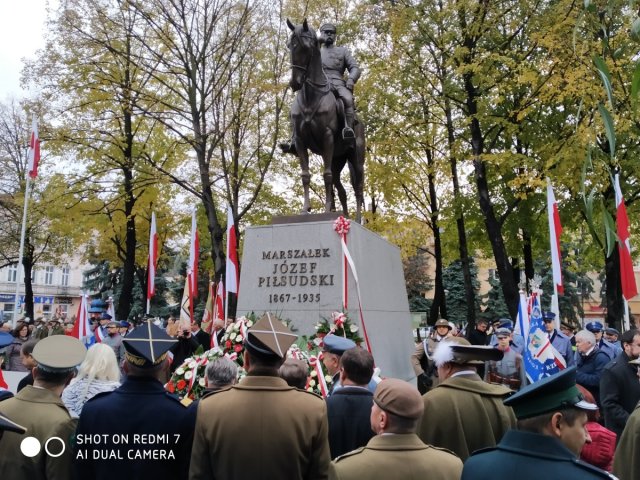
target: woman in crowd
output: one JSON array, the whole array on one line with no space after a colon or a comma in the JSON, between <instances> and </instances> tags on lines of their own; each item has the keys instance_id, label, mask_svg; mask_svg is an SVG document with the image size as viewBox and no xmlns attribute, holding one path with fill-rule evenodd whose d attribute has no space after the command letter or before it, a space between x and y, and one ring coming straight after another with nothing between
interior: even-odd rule
<instances>
[{"instance_id":1,"label":"woman in crowd","mask_svg":"<svg viewBox=\"0 0 640 480\"><path fill-rule=\"evenodd\" d=\"M84 361L80 366L78 374L64 390L61 399L73 417L79 417L83 406L90 399L98 393L112 391L120 386L120 372L115 354L111 347L101 343L90 346Z\"/></svg>"},{"instance_id":2,"label":"woman in crowd","mask_svg":"<svg viewBox=\"0 0 640 480\"><path fill-rule=\"evenodd\" d=\"M11 344L6 348L7 370L24 372L28 371L27 367L23 365L20 355L22 344L26 342L29 338L29 326L24 322L18 321L16 327L11 333L14 338Z\"/></svg>"},{"instance_id":3,"label":"woman in crowd","mask_svg":"<svg viewBox=\"0 0 640 480\"><path fill-rule=\"evenodd\" d=\"M586 428L591 438L591 443L586 443L583 448L580 455L580 459L597 467L610 472L612 471L613 460L616 444L616 434L598 423L600 417L599 410L596 410L587 412L587 420ZM578 384L577 386L587 402L595 404L594 396L585 388Z\"/></svg>"}]
</instances>

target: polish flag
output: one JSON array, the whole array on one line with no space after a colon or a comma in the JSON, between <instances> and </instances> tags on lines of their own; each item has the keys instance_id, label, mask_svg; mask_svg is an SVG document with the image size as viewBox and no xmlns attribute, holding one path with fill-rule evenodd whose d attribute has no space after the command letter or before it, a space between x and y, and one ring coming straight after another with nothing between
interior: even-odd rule
<instances>
[{"instance_id":1,"label":"polish flag","mask_svg":"<svg viewBox=\"0 0 640 480\"><path fill-rule=\"evenodd\" d=\"M150 230L149 245L148 270L147 297L147 315L150 310L150 300L155 294L155 281L158 253L158 237L156 227L156 220L155 213L152 213Z\"/></svg>"},{"instance_id":2,"label":"polish flag","mask_svg":"<svg viewBox=\"0 0 640 480\"><path fill-rule=\"evenodd\" d=\"M557 203L552 189L550 179L547 177L547 205L549 225L550 235L550 243L553 277L554 284L556 285L558 294L563 294L563 288L561 272L561 263L560 237L562 233L562 226L561 226Z\"/></svg>"},{"instance_id":3,"label":"polish flag","mask_svg":"<svg viewBox=\"0 0 640 480\"><path fill-rule=\"evenodd\" d=\"M74 325L71 335L77 338L85 344L85 345L93 342L89 339L93 334L90 327L86 294L82 294L81 302L78 308ZM101 328L97 325L96 332Z\"/></svg>"},{"instance_id":4,"label":"polish flag","mask_svg":"<svg viewBox=\"0 0 640 480\"><path fill-rule=\"evenodd\" d=\"M239 287L238 262L237 251L237 242L234 218L230 205L228 208L227 231L227 248L226 269L225 278L227 289L227 293L238 293Z\"/></svg>"},{"instance_id":5,"label":"polish flag","mask_svg":"<svg viewBox=\"0 0 640 480\"><path fill-rule=\"evenodd\" d=\"M38 131L38 125L36 120L34 116L32 123L32 132L30 140L29 152L28 157L28 174L31 178L35 179L37 176L37 172L40 159L40 141Z\"/></svg>"},{"instance_id":6,"label":"polish flag","mask_svg":"<svg viewBox=\"0 0 640 480\"><path fill-rule=\"evenodd\" d=\"M617 212L617 233L619 240L619 247L621 283L624 298L628 301L637 295L637 289L631 254L629 227L629 222L619 183L619 174L615 173L614 180L615 197Z\"/></svg>"},{"instance_id":7,"label":"polish flag","mask_svg":"<svg viewBox=\"0 0 640 480\"><path fill-rule=\"evenodd\" d=\"M189 294L191 299L195 299L198 294L197 286L198 272L199 242L199 238L197 229L196 214L195 208L192 213L191 239L190 248L190 253L187 273L190 282L189 287Z\"/></svg>"}]
</instances>

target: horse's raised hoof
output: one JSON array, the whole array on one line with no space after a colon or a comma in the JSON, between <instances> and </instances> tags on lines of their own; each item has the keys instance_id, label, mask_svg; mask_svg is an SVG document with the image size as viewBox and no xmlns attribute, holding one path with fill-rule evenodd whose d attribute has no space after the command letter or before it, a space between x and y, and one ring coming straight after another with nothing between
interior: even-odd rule
<instances>
[{"instance_id":1,"label":"horse's raised hoof","mask_svg":"<svg viewBox=\"0 0 640 480\"><path fill-rule=\"evenodd\" d=\"M351 140L355 138L354 130L349 127L344 127L342 131L342 136L343 140Z\"/></svg>"},{"instance_id":2,"label":"horse's raised hoof","mask_svg":"<svg viewBox=\"0 0 640 480\"><path fill-rule=\"evenodd\" d=\"M279 144L280 150L281 148L282 153L286 154L290 154L297 155L297 151L294 143L286 143L284 142Z\"/></svg>"}]
</instances>

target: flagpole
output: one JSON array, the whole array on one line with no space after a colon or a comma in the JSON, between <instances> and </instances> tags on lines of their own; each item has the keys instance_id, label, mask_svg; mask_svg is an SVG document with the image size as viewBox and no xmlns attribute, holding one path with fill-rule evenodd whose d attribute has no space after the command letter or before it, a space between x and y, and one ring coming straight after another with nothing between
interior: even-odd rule
<instances>
[{"instance_id":1,"label":"flagpole","mask_svg":"<svg viewBox=\"0 0 640 480\"><path fill-rule=\"evenodd\" d=\"M224 317L224 322L226 328L228 316L228 301L229 295L227 291L225 291L225 298ZM225 281L224 285L226 290L226 279L225 277Z\"/></svg>"},{"instance_id":2,"label":"flagpole","mask_svg":"<svg viewBox=\"0 0 640 480\"><path fill-rule=\"evenodd\" d=\"M17 324L18 310L20 285L21 273L24 278L24 267L23 263L24 245L26 234L26 226L28 203L30 192L31 178L29 174L27 173L23 213L21 232L16 279L16 287L14 311L13 326L15 328Z\"/></svg>"},{"instance_id":3,"label":"flagpole","mask_svg":"<svg viewBox=\"0 0 640 480\"><path fill-rule=\"evenodd\" d=\"M624 296L623 297L624 307L623 328L623 332L626 331L630 330L630 321L629 310L629 306L628 302Z\"/></svg>"}]
</instances>

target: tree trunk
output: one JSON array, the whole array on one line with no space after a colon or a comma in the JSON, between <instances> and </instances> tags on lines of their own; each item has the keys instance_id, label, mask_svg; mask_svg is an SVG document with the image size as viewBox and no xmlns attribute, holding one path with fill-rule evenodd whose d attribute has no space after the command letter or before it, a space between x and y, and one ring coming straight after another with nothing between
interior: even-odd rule
<instances>
[{"instance_id":1,"label":"tree trunk","mask_svg":"<svg viewBox=\"0 0 640 480\"><path fill-rule=\"evenodd\" d=\"M501 225L496 216L490 195L485 162L482 159L484 140L480 125L477 116L477 91L473 84L472 73L468 73L463 76L466 95L467 115L470 119L470 127L473 157L473 162L480 207L482 213L495 260L500 281L504 296L511 318L516 318L517 314L519 296L517 286L513 277L513 269L508 257L502 236Z\"/></svg>"},{"instance_id":2,"label":"tree trunk","mask_svg":"<svg viewBox=\"0 0 640 480\"><path fill-rule=\"evenodd\" d=\"M24 251L22 261L24 272L24 278L25 292L24 296L25 310L25 316L29 317L32 320L34 320L34 300L32 280L32 273L34 265L34 261L33 257L34 253L34 248L30 243L28 239L25 239ZM18 303L16 302L14 309L18 309ZM19 275L19 268L18 273Z\"/></svg>"},{"instance_id":3,"label":"tree trunk","mask_svg":"<svg viewBox=\"0 0 640 480\"><path fill-rule=\"evenodd\" d=\"M439 223L438 216L439 218L438 202L435 181L433 152L429 149L426 152L427 162L429 166L428 181L431 224L434 237L434 253L436 265L435 272L435 286L434 299L430 309L429 320L433 325L438 318L447 318L446 301L445 291L443 283L443 273L442 250Z\"/></svg>"},{"instance_id":4,"label":"tree trunk","mask_svg":"<svg viewBox=\"0 0 640 480\"><path fill-rule=\"evenodd\" d=\"M451 107L449 98L445 96L446 129L447 128L448 143L450 154L450 166L453 184L454 202L456 205L456 224L458 236L458 244L459 254L462 265L465 294L467 306L467 320L470 328L473 329L475 325L475 294L472 281L465 226L464 215L458 203L461 197L457 169L457 161L453 153L454 149L455 138Z\"/></svg>"}]
</instances>

